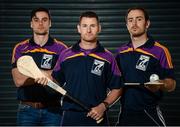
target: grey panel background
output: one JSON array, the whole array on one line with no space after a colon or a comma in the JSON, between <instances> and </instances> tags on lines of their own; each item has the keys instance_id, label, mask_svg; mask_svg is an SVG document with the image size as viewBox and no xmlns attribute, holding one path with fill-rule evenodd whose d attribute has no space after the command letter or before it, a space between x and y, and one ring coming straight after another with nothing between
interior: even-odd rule
<instances>
[{"instance_id":1,"label":"grey panel background","mask_svg":"<svg viewBox=\"0 0 180 127\"><path fill-rule=\"evenodd\" d=\"M29 0L0 0L0 125L16 125L16 118L17 106L18 102L16 100L16 89L14 84L12 80L11 71L11 56L14 45L20 41L25 39L31 37L30 20L30 13L33 8L41 6L46 7L50 9L52 14L52 25L51 32L52 36L57 38L63 41L68 45L74 44L79 38L76 27L80 13L87 10L92 10L96 12L99 16L101 21L102 27L102 31L99 37L100 41L105 47L113 52L123 43L128 41L129 37L125 24L124 20L124 16L126 11L129 7L136 6L140 6L144 7L148 10L150 14L151 24L150 33L158 40L168 47L171 53L175 67L175 72L177 80L177 87L175 92L170 93L166 93L164 98L161 102L161 107L163 110L164 115L167 120L167 125L180 125L180 88L179 84L180 76L180 30L180 2L168 1L163 1L157 0L155 1L147 0L146 1L140 0L94 0ZM110 109L109 114L112 126L116 122L120 106L118 102Z\"/></svg>"}]
</instances>

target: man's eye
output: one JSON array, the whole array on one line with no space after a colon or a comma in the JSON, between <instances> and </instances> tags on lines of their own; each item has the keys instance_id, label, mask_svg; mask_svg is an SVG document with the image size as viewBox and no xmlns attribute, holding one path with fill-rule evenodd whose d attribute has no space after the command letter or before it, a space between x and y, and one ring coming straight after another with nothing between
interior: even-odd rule
<instances>
[{"instance_id":1,"label":"man's eye","mask_svg":"<svg viewBox=\"0 0 180 127\"><path fill-rule=\"evenodd\" d=\"M34 19L35 22L38 22L38 19Z\"/></svg>"},{"instance_id":2,"label":"man's eye","mask_svg":"<svg viewBox=\"0 0 180 127\"><path fill-rule=\"evenodd\" d=\"M91 27L96 27L96 25L91 25Z\"/></svg>"},{"instance_id":3,"label":"man's eye","mask_svg":"<svg viewBox=\"0 0 180 127\"><path fill-rule=\"evenodd\" d=\"M43 22L47 22L47 19L43 19Z\"/></svg>"},{"instance_id":4,"label":"man's eye","mask_svg":"<svg viewBox=\"0 0 180 127\"><path fill-rule=\"evenodd\" d=\"M129 20L128 21L128 22L132 22L134 20L131 19Z\"/></svg>"},{"instance_id":5,"label":"man's eye","mask_svg":"<svg viewBox=\"0 0 180 127\"><path fill-rule=\"evenodd\" d=\"M82 27L86 27L88 25L82 25Z\"/></svg>"},{"instance_id":6,"label":"man's eye","mask_svg":"<svg viewBox=\"0 0 180 127\"><path fill-rule=\"evenodd\" d=\"M43 18L42 20L43 22L47 22L48 20L48 18Z\"/></svg>"}]
</instances>

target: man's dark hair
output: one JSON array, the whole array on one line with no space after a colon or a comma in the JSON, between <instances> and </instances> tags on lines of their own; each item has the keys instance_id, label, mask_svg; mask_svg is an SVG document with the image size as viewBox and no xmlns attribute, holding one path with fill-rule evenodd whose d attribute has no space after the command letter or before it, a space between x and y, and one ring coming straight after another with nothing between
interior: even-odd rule
<instances>
[{"instance_id":1,"label":"man's dark hair","mask_svg":"<svg viewBox=\"0 0 180 127\"><path fill-rule=\"evenodd\" d=\"M50 20L51 20L51 16L50 12L47 8L39 7L40 8L36 8L32 10L31 15L31 21L33 17L37 15L35 14L38 12L46 12L47 13Z\"/></svg>"},{"instance_id":2,"label":"man's dark hair","mask_svg":"<svg viewBox=\"0 0 180 127\"><path fill-rule=\"evenodd\" d=\"M99 19L97 14L95 12L91 11L85 11L87 12L83 12L80 16L79 21L80 23L83 17L93 18L96 18L99 24Z\"/></svg>"},{"instance_id":3,"label":"man's dark hair","mask_svg":"<svg viewBox=\"0 0 180 127\"><path fill-rule=\"evenodd\" d=\"M144 8L140 7L131 7L133 8L129 8L126 13L125 18L126 23L127 21L127 17L130 11L135 10L139 10L143 12L144 14L145 19L146 21L149 20L149 14L148 13Z\"/></svg>"}]
</instances>

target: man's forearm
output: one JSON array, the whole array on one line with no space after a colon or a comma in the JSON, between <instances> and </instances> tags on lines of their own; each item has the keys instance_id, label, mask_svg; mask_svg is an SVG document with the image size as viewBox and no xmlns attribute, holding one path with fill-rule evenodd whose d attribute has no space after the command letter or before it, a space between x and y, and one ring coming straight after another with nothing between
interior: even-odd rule
<instances>
[{"instance_id":1,"label":"man's forearm","mask_svg":"<svg viewBox=\"0 0 180 127\"><path fill-rule=\"evenodd\" d=\"M111 90L106 99L102 102L105 106L106 108L113 104L115 101L116 103L116 101L122 94L122 89L115 89Z\"/></svg>"}]
</instances>

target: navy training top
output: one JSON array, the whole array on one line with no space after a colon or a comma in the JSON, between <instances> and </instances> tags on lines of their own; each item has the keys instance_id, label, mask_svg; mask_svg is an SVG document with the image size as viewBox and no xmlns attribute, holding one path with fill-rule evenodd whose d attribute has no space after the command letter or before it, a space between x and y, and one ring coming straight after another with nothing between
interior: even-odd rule
<instances>
[{"instance_id":1,"label":"navy training top","mask_svg":"<svg viewBox=\"0 0 180 127\"><path fill-rule=\"evenodd\" d=\"M133 47L131 42L127 44L122 45L118 50L117 56L116 57L117 63L122 73L122 77L124 82L128 83L138 82L136 83L141 83L150 82L149 77L150 79L151 74L156 74L158 75L160 79L169 78L175 79L174 78L174 71L172 63L170 54L167 48L159 43L159 42L154 41L152 37L150 37L148 41L143 45L135 49ZM147 108L151 108L155 107L158 103L159 99L161 99L162 95L162 91L158 91L153 93L144 87L140 87L128 86L129 87L125 87L123 96L121 98L122 106L122 110L130 111L134 110L135 111L142 110Z\"/></svg>"},{"instance_id":2,"label":"navy training top","mask_svg":"<svg viewBox=\"0 0 180 127\"><path fill-rule=\"evenodd\" d=\"M98 45L95 49L91 50L88 50L80 49L79 42L74 45L68 49L63 51L63 55L58 61L58 63L53 72L52 75L55 79L57 81L74 97L77 98L85 104L90 107L96 106L100 103L106 98L107 94L107 88L112 89L120 89L122 86L120 80L120 72L116 63L114 56L108 50L103 48L98 41ZM76 110L83 111L83 110L80 106L65 98L63 102L62 110Z\"/></svg>"},{"instance_id":3,"label":"navy training top","mask_svg":"<svg viewBox=\"0 0 180 127\"><path fill-rule=\"evenodd\" d=\"M17 67L16 63L19 57L26 55L32 56L35 62L40 69L45 70L52 70L54 67L62 51L68 47L63 43L64 42L59 41L54 38L50 37L49 38L47 42L44 46L37 45L34 41L33 37L30 39L26 39L26 40L19 43L14 47L12 58L12 68L16 68ZM18 87L17 92L17 96L18 100L28 101L39 102L44 102L53 101L58 99L62 96L58 96L60 95L49 88L35 83L34 85Z\"/></svg>"}]
</instances>

